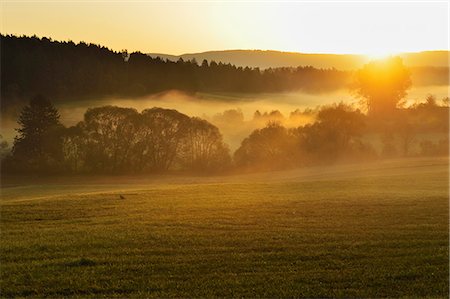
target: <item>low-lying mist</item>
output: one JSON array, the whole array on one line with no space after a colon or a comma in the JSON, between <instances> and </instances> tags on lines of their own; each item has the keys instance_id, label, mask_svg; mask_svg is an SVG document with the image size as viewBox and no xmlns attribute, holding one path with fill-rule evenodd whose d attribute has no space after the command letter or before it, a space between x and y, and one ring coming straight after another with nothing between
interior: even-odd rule
<instances>
[{"instance_id":1,"label":"low-lying mist","mask_svg":"<svg viewBox=\"0 0 450 299\"><path fill-rule=\"evenodd\" d=\"M153 107L158 107L177 110L190 116L196 116L206 119L218 127L223 135L225 141L232 150L236 149L244 138L255 129L263 127L270 121L277 121L289 126L305 124L311 120L307 117L303 118L298 115L294 117L289 117L292 112L331 103L337 100L346 102L353 101L346 89L335 92L323 94L312 94L300 92L269 94L216 94L196 93L190 94L174 90L143 97L131 98L123 98L115 97L92 99L64 101L59 100L53 101L61 116L61 122L66 126L72 126L83 120L83 116L88 108L110 105L135 108L139 111ZM18 105L14 107L9 107L8 111L2 111L2 127L0 132L7 141L11 143L16 133L14 129L18 127L17 119L23 105ZM255 111L261 112L261 117L255 118Z\"/></svg>"},{"instance_id":2,"label":"low-lying mist","mask_svg":"<svg viewBox=\"0 0 450 299\"><path fill-rule=\"evenodd\" d=\"M83 119L84 114L88 108L110 105L125 107L131 107L141 111L147 108L158 107L177 110L190 116L196 116L206 119L218 127L230 149L235 150L245 138L255 129L264 127L269 121L276 121L287 127L296 127L313 121L315 112L319 106L340 102L357 105L359 101L346 88L333 92L319 93L293 92L260 94L200 93L194 93L190 94L174 90L143 97L129 98L122 98L116 97L75 100L52 99L61 116L61 122L66 126L73 126ZM1 127L0 133L6 141L11 144L16 134L17 119L21 109L28 101L24 100L23 105L19 105L2 110ZM411 88L407 97L407 105L423 101L431 93L439 99L449 95L448 86L420 86Z\"/></svg>"}]
</instances>

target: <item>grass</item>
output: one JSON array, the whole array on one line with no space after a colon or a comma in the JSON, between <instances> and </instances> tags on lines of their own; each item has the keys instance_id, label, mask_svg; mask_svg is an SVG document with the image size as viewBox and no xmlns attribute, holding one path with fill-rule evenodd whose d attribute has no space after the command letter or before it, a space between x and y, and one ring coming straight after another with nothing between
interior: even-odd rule
<instances>
[{"instance_id":1,"label":"grass","mask_svg":"<svg viewBox=\"0 0 450 299\"><path fill-rule=\"evenodd\" d=\"M157 179L115 178L82 184L78 181L53 184L46 182L10 186L2 190L1 213L1 296L6 297L190 297L448 297L449 283L449 245L448 159L443 159L397 161L364 166L347 166L324 169L318 168L279 173L217 178L161 178ZM113 184L116 179L124 184Z\"/></svg>"}]
</instances>

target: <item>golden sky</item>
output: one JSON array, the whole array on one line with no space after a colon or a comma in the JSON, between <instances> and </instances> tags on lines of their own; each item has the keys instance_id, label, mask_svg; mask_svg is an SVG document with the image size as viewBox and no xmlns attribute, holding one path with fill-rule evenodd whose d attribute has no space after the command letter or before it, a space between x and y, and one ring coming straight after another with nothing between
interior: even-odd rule
<instances>
[{"instance_id":1,"label":"golden sky","mask_svg":"<svg viewBox=\"0 0 450 299\"><path fill-rule=\"evenodd\" d=\"M348 2L298 2L286 1L282 2L190 1L73 1L3 1L1 8L1 32L5 34L46 36L58 40L84 41L104 45L115 50L125 49L147 53L181 54L214 50L239 49L265 49L313 53L347 53L382 54L428 50L449 50L449 5L447 1L401 2L372 2L368 3Z\"/></svg>"}]
</instances>

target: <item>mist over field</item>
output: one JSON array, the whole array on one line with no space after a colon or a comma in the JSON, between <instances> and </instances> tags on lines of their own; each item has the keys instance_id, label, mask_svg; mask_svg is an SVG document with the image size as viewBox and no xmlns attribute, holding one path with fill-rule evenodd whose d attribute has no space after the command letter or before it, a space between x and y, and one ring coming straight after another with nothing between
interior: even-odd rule
<instances>
[{"instance_id":1,"label":"mist over field","mask_svg":"<svg viewBox=\"0 0 450 299\"><path fill-rule=\"evenodd\" d=\"M290 118L290 114L298 109L302 111L306 109L316 110L318 107L338 102L344 102L359 107L360 101L347 87L333 92L309 93L300 91L294 92L252 94L236 93L190 93L174 90L141 97L117 97L82 99L74 99L63 101L56 99L55 104L61 114L61 122L67 126L75 125L82 120L84 114L88 108L109 105L113 105L121 107L131 107L141 111L148 108L159 107L170 109L175 109L190 116L202 117L210 121L220 129L225 141L232 149L236 149L244 138L255 129L264 127L269 120L278 121L289 127L300 126L312 121L314 115L297 118ZM427 85L425 86L414 86L408 91L406 105L424 102L428 95L433 95L439 100L449 95L449 85ZM17 120L20 110L26 102L24 98L24 104L2 109L0 133L8 142L12 142L16 134ZM253 122L255 111L266 112L279 111L285 119L275 118ZM229 121L220 116L227 110L236 110L242 112L244 118L242 120L234 118Z\"/></svg>"}]
</instances>

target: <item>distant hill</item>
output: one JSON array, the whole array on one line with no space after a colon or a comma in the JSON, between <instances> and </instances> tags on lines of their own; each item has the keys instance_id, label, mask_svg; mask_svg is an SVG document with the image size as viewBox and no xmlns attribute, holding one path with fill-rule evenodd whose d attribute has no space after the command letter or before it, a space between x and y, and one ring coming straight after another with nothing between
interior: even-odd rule
<instances>
[{"instance_id":1,"label":"distant hill","mask_svg":"<svg viewBox=\"0 0 450 299\"><path fill-rule=\"evenodd\" d=\"M310 54L304 53L257 50L227 50L225 51L210 51L201 53L185 54L179 56L156 53L147 54L152 57L158 57L172 61L176 61L180 58L187 60L195 59L199 64L205 59L209 61L213 60L217 62L228 63L238 66L258 67L262 69L270 68L283 67L312 66L316 68L335 68L341 70L351 70L359 68L371 59L364 55L342 54ZM403 59L405 64L410 67L449 67L449 51L425 51L416 53L405 53L399 54Z\"/></svg>"}]
</instances>

